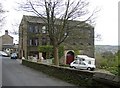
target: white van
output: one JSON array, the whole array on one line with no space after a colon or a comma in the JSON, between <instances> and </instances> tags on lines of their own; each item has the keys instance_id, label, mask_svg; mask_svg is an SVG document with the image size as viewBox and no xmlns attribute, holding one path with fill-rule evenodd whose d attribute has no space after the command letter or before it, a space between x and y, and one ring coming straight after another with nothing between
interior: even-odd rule
<instances>
[{"instance_id":1,"label":"white van","mask_svg":"<svg viewBox=\"0 0 120 88\"><path fill-rule=\"evenodd\" d=\"M70 65L71 68L86 69L87 70L94 70L96 68L95 63L95 59L87 56L85 55L77 55L75 59Z\"/></svg>"}]
</instances>

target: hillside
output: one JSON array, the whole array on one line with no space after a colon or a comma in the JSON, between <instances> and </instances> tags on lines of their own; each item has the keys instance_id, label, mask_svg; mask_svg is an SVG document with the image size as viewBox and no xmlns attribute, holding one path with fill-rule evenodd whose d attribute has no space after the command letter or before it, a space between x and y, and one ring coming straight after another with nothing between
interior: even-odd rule
<instances>
[{"instance_id":1,"label":"hillside","mask_svg":"<svg viewBox=\"0 0 120 88\"><path fill-rule=\"evenodd\" d=\"M100 53L108 51L112 51L110 52L116 53L118 50L118 46L106 45L95 45L95 51L96 53Z\"/></svg>"}]
</instances>

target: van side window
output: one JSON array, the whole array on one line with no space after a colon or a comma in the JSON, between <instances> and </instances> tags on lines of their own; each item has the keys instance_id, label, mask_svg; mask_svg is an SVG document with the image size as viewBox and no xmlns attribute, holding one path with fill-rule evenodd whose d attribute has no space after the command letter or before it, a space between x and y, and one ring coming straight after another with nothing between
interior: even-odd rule
<instances>
[{"instance_id":1,"label":"van side window","mask_svg":"<svg viewBox=\"0 0 120 88\"><path fill-rule=\"evenodd\" d=\"M85 59L80 57L76 58L79 59L81 61L85 61Z\"/></svg>"},{"instance_id":2,"label":"van side window","mask_svg":"<svg viewBox=\"0 0 120 88\"><path fill-rule=\"evenodd\" d=\"M78 63L77 59L74 63L74 64L78 64Z\"/></svg>"},{"instance_id":3,"label":"van side window","mask_svg":"<svg viewBox=\"0 0 120 88\"><path fill-rule=\"evenodd\" d=\"M87 65L83 62L81 62L82 65Z\"/></svg>"},{"instance_id":4,"label":"van side window","mask_svg":"<svg viewBox=\"0 0 120 88\"><path fill-rule=\"evenodd\" d=\"M91 61L89 61L88 64L91 64Z\"/></svg>"}]
</instances>

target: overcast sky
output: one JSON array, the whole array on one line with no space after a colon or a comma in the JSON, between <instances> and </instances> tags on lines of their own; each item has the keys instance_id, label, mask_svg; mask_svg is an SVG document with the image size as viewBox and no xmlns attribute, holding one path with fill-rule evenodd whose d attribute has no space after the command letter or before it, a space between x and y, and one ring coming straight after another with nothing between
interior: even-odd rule
<instances>
[{"instance_id":1,"label":"overcast sky","mask_svg":"<svg viewBox=\"0 0 120 88\"><path fill-rule=\"evenodd\" d=\"M93 8L97 7L101 9L99 13L98 12L96 22L95 29L95 34L100 34L101 36L101 40L99 41L95 41L95 44L98 45L118 45L118 1L120 1L120 0L87 0L90 1L91 8L92 6ZM22 15L27 13L21 13L15 10L16 4L14 3L20 0L0 0L4 5L3 5L5 9L9 10L9 12L5 15L7 16L6 19L6 24L0 33L0 35L4 34L4 30L13 31L13 30L17 30L19 29L15 27L16 23L18 23L19 24L22 18ZM12 34L9 34L14 37L15 37L14 42L18 41L18 36L16 36Z\"/></svg>"}]
</instances>

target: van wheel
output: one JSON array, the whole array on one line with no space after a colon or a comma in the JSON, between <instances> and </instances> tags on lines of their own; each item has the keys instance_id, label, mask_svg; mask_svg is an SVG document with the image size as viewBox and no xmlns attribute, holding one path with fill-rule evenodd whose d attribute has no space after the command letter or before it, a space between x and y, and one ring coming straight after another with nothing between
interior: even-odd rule
<instances>
[{"instance_id":1,"label":"van wheel","mask_svg":"<svg viewBox=\"0 0 120 88\"><path fill-rule=\"evenodd\" d=\"M91 71L91 68L89 67L88 66L87 70Z\"/></svg>"},{"instance_id":2,"label":"van wheel","mask_svg":"<svg viewBox=\"0 0 120 88\"><path fill-rule=\"evenodd\" d=\"M77 68L73 66L74 70L75 69Z\"/></svg>"}]
</instances>

